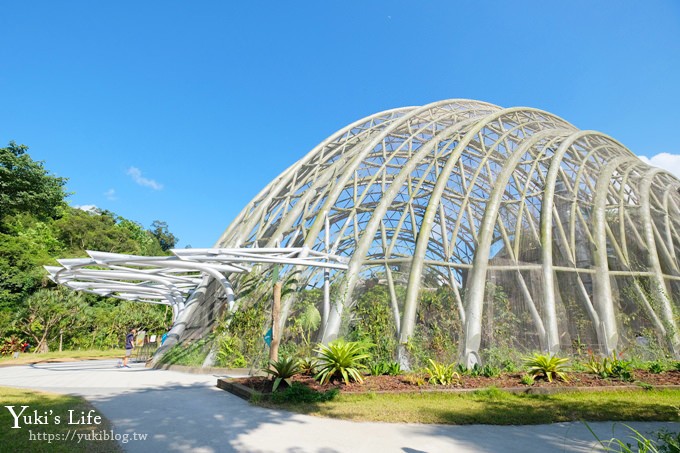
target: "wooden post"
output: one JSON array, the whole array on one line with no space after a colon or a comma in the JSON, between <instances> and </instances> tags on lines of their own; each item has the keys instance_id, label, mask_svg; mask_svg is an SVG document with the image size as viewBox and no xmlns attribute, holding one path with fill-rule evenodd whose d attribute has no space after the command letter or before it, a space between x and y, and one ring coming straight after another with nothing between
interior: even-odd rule
<instances>
[{"instance_id":1,"label":"wooden post","mask_svg":"<svg viewBox=\"0 0 680 453\"><path fill-rule=\"evenodd\" d=\"M270 361L278 361L278 350L281 336L280 327L281 290L282 286L281 281L274 284L273 295L272 320L272 338L269 357Z\"/></svg>"}]
</instances>

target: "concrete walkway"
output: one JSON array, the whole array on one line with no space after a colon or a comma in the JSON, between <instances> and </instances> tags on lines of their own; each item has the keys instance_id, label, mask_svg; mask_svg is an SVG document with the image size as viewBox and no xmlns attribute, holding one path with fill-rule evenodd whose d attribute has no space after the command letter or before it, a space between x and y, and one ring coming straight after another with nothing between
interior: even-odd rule
<instances>
[{"instance_id":1,"label":"concrete walkway","mask_svg":"<svg viewBox=\"0 0 680 453\"><path fill-rule=\"evenodd\" d=\"M541 451L546 452L596 452L594 438L581 423L564 423L534 426L460 426L365 423L327 419L253 407L235 396L216 388L216 376L187 374L178 372L146 369L142 364L133 364L131 369L117 369L115 360L44 364L0 368L0 386L27 388L84 396L114 424L114 434L128 435L129 441L120 445L128 452L286 452L290 453L379 452L460 452L465 453ZM612 437L613 429L617 438L628 435L624 427L610 423L594 423L590 425L603 440ZM677 423L631 423L636 429L647 432L664 427L677 431ZM134 434L147 434L147 440L131 440Z\"/></svg>"}]
</instances>

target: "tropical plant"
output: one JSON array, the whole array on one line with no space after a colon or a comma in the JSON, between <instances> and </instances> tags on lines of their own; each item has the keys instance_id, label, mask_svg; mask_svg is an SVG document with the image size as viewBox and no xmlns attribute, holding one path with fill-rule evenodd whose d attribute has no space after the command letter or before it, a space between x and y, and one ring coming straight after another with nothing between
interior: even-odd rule
<instances>
[{"instance_id":1,"label":"tropical plant","mask_svg":"<svg viewBox=\"0 0 680 453\"><path fill-rule=\"evenodd\" d=\"M86 311L87 306L83 295L60 287L56 289L42 289L34 293L26 299L25 303L18 315L19 321L17 325L20 331L34 342L36 352L40 353L49 351L48 341L62 331L70 331L79 320L79 315Z\"/></svg>"},{"instance_id":2,"label":"tropical plant","mask_svg":"<svg viewBox=\"0 0 680 453\"><path fill-rule=\"evenodd\" d=\"M647 370L648 368L648 371L654 374L658 374L663 372L664 371L664 367L662 363L658 361L654 361L649 364Z\"/></svg>"},{"instance_id":3,"label":"tropical plant","mask_svg":"<svg viewBox=\"0 0 680 453\"><path fill-rule=\"evenodd\" d=\"M386 287L379 285L366 288L363 287L353 311L353 321L347 336L348 340L369 342L374 345L371 352L376 361L388 361L392 359L396 348L394 318L390 305L390 297Z\"/></svg>"},{"instance_id":4,"label":"tropical plant","mask_svg":"<svg viewBox=\"0 0 680 453\"><path fill-rule=\"evenodd\" d=\"M632 380L632 362L624 360L614 350L611 355L598 359L591 350L589 355L589 360L584 365L588 371L598 375L603 379L610 378L615 378L627 381Z\"/></svg>"},{"instance_id":5,"label":"tropical plant","mask_svg":"<svg viewBox=\"0 0 680 453\"><path fill-rule=\"evenodd\" d=\"M0 355L8 355L21 350L22 344L21 340L17 337L13 335L4 338L2 345L0 347Z\"/></svg>"},{"instance_id":6,"label":"tropical plant","mask_svg":"<svg viewBox=\"0 0 680 453\"><path fill-rule=\"evenodd\" d=\"M379 376L387 374L388 370L388 366L386 362L381 361L370 365L368 369L369 369L369 373L373 376Z\"/></svg>"},{"instance_id":7,"label":"tropical plant","mask_svg":"<svg viewBox=\"0 0 680 453\"><path fill-rule=\"evenodd\" d=\"M195 367L200 367L203 363L209 351L208 339L206 338L192 342L178 343L173 346L164 354L160 358L159 363L164 364L174 364Z\"/></svg>"},{"instance_id":8,"label":"tropical plant","mask_svg":"<svg viewBox=\"0 0 680 453\"><path fill-rule=\"evenodd\" d=\"M313 357L306 357L299 359L299 362L298 362L300 373L306 375L314 375L315 371L318 364L318 360Z\"/></svg>"},{"instance_id":9,"label":"tropical plant","mask_svg":"<svg viewBox=\"0 0 680 453\"><path fill-rule=\"evenodd\" d=\"M559 378L566 382L568 381L566 375L568 358L560 358L552 354L544 354L535 353L534 355L525 359L525 366L528 367L528 373L535 377L534 378L542 376L550 382L555 378Z\"/></svg>"},{"instance_id":10,"label":"tropical plant","mask_svg":"<svg viewBox=\"0 0 680 453\"><path fill-rule=\"evenodd\" d=\"M319 311L313 303L309 301L303 301L302 305L293 318L292 324L289 328L291 334L295 337L301 339L302 351L305 355L311 353L311 347L310 345L312 333L317 330L321 322L321 316Z\"/></svg>"},{"instance_id":11,"label":"tropical plant","mask_svg":"<svg viewBox=\"0 0 680 453\"><path fill-rule=\"evenodd\" d=\"M369 373L374 376L386 375L395 376L402 374L401 366L398 362L394 361L392 362L380 361L369 366Z\"/></svg>"},{"instance_id":12,"label":"tropical plant","mask_svg":"<svg viewBox=\"0 0 680 453\"><path fill-rule=\"evenodd\" d=\"M388 364L387 368L387 374L391 376L396 376L400 375L404 372L403 371L399 362L392 362Z\"/></svg>"},{"instance_id":13,"label":"tropical plant","mask_svg":"<svg viewBox=\"0 0 680 453\"><path fill-rule=\"evenodd\" d=\"M241 347L241 340L227 333L219 338L217 350L217 365L232 368L238 368L247 366L247 362L244 356L240 351Z\"/></svg>"},{"instance_id":14,"label":"tropical plant","mask_svg":"<svg viewBox=\"0 0 680 453\"><path fill-rule=\"evenodd\" d=\"M274 383L272 389L274 393L283 380L289 387L292 382L292 377L300 372L299 363L298 359L291 357L283 358L277 361L270 361L270 368L263 368L262 371L271 375L274 380Z\"/></svg>"},{"instance_id":15,"label":"tropical plant","mask_svg":"<svg viewBox=\"0 0 680 453\"><path fill-rule=\"evenodd\" d=\"M495 366L489 364L485 364L482 368L478 364L474 364L473 368L467 368L460 364L455 368L462 374L466 374L475 377L481 376L489 378L501 376L501 369Z\"/></svg>"},{"instance_id":16,"label":"tropical plant","mask_svg":"<svg viewBox=\"0 0 680 453\"><path fill-rule=\"evenodd\" d=\"M426 371L429 376L429 383L435 385L459 385L461 382L460 374L455 371L455 364L446 365L436 362L431 359L429 359L430 366L426 368Z\"/></svg>"},{"instance_id":17,"label":"tropical plant","mask_svg":"<svg viewBox=\"0 0 680 453\"><path fill-rule=\"evenodd\" d=\"M534 384L535 379L534 375L529 374L525 374L520 378L520 382L524 385L530 386Z\"/></svg>"},{"instance_id":18,"label":"tropical plant","mask_svg":"<svg viewBox=\"0 0 680 453\"><path fill-rule=\"evenodd\" d=\"M414 385L420 387L424 386L426 383L426 379L423 373L419 372L414 372L416 373L410 373L406 374L404 380L412 385Z\"/></svg>"},{"instance_id":19,"label":"tropical plant","mask_svg":"<svg viewBox=\"0 0 680 453\"><path fill-rule=\"evenodd\" d=\"M510 372L510 373L517 372L519 369L516 363L512 360L508 359L501 362L501 366L503 371Z\"/></svg>"},{"instance_id":20,"label":"tropical plant","mask_svg":"<svg viewBox=\"0 0 680 453\"><path fill-rule=\"evenodd\" d=\"M370 354L366 351L372 344L361 342L347 342L341 339L339 339L329 343L328 345L319 344L315 351L320 355L318 359L318 372L315 377L322 385L336 378L341 377L347 385L351 380L362 383L363 379L359 370L368 368L361 361L370 358Z\"/></svg>"}]
</instances>

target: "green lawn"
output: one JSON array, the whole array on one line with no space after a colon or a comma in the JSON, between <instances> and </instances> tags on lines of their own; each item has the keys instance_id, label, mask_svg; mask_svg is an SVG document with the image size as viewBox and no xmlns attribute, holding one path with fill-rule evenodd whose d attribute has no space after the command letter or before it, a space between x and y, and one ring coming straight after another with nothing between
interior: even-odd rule
<instances>
[{"instance_id":1,"label":"green lawn","mask_svg":"<svg viewBox=\"0 0 680 453\"><path fill-rule=\"evenodd\" d=\"M599 392L576 392L542 395L513 394L494 389L468 393L452 393L436 392L401 394L342 394L332 401L320 403L296 404L287 403L279 404L263 401L256 403L262 406L283 409L306 414L359 421L402 422L436 424L488 424L495 425L538 424L580 420L595 421L637 420L642 421L680 421L680 390L615 391Z\"/></svg>"},{"instance_id":2,"label":"green lawn","mask_svg":"<svg viewBox=\"0 0 680 453\"><path fill-rule=\"evenodd\" d=\"M111 433L111 424L83 398L27 390L0 387L0 451L25 452L122 452L115 440L89 440L83 436L95 432L101 437L103 432ZM101 423L79 424L69 424L69 410L73 411L71 421L79 421L82 414L86 416L93 410L92 417L101 416ZM5 406L12 406L17 415L21 410L21 406L29 406L19 418L20 428L14 429L15 420L11 413ZM24 423L23 416L31 415L30 424ZM38 412L40 419L35 420L34 411ZM37 421L48 423L38 425ZM78 434L82 435L79 443Z\"/></svg>"},{"instance_id":3,"label":"green lawn","mask_svg":"<svg viewBox=\"0 0 680 453\"><path fill-rule=\"evenodd\" d=\"M124 356L124 349L112 349L108 350L74 350L50 352L41 354L31 353L20 353L19 357L15 359L12 355L0 357L0 366L5 365L22 365L46 361L58 361L81 360L95 359L120 358Z\"/></svg>"}]
</instances>

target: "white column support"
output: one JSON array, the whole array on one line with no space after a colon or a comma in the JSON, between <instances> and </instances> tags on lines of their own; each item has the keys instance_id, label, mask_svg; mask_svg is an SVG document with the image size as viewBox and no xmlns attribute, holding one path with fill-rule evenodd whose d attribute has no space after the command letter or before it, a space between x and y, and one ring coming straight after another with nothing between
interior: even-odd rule
<instances>
[{"instance_id":1,"label":"white column support","mask_svg":"<svg viewBox=\"0 0 680 453\"><path fill-rule=\"evenodd\" d=\"M654 274L654 278L655 288L653 288L653 294L656 300L661 306L660 308L662 321L666 327L667 339L671 346L673 354L676 358L680 358L680 335L678 332L678 328L675 322L673 310L668 296L669 292L663 277L654 235L651 213L650 192L652 183L655 176L664 170L657 168L653 168L645 172L640 189L641 211L643 219L643 226L644 236L648 250L648 262Z\"/></svg>"}]
</instances>

